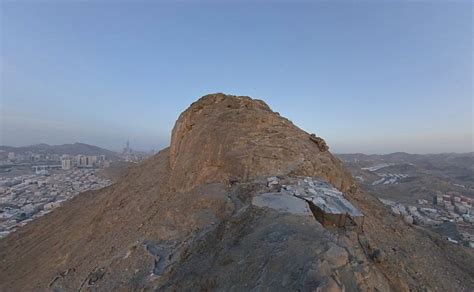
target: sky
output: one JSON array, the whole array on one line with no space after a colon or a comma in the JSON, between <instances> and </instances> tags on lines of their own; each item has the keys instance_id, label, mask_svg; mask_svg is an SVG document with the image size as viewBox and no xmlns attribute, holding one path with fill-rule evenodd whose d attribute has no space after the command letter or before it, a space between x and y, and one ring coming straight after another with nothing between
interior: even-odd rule
<instances>
[{"instance_id":1,"label":"sky","mask_svg":"<svg viewBox=\"0 0 474 292\"><path fill-rule=\"evenodd\" d=\"M168 1L12 1L0 0L0 69L0 144L16 146L41 143L56 144L83 142L115 150L121 149L128 138L132 148L141 150L160 149L169 145L171 130L178 116L194 101L205 94L219 92L262 99L273 109L306 131L325 138L333 153L387 153L401 151L416 153L462 152L473 151L473 25L471 1Z\"/></svg>"}]
</instances>

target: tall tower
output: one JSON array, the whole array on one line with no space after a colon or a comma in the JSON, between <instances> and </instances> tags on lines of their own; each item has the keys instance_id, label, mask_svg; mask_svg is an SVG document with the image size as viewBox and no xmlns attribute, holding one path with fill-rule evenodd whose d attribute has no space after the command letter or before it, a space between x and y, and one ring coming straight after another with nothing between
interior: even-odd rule
<instances>
[{"instance_id":1,"label":"tall tower","mask_svg":"<svg viewBox=\"0 0 474 292\"><path fill-rule=\"evenodd\" d=\"M128 139L127 139L125 148L123 149L123 153L126 154L128 154L130 151L130 144Z\"/></svg>"}]
</instances>

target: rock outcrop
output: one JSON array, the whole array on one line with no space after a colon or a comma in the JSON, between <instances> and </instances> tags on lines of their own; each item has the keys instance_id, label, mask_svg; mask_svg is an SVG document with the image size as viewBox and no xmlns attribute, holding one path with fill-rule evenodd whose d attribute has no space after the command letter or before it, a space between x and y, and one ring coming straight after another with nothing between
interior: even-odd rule
<instances>
[{"instance_id":1,"label":"rock outcrop","mask_svg":"<svg viewBox=\"0 0 474 292\"><path fill-rule=\"evenodd\" d=\"M325 179L342 190L346 190L354 183L351 176L343 166L341 162L329 153L323 139L312 136L298 128L293 123L274 112L262 101L252 99L248 97L232 96L221 94L212 94L201 98L180 115L172 132L170 151L170 160L172 183L176 188L188 190L200 184L212 182L227 182L231 176L240 181L245 181L251 178L275 175L285 175L289 174L305 176L317 176Z\"/></svg>"},{"instance_id":2,"label":"rock outcrop","mask_svg":"<svg viewBox=\"0 0 474 292\"><path fill-rule=\"evenodd\" d=\"M129 170L122 180L104 189L81 194L59 208L0 240L0 291L136 291L140 290L175 291L245 291L250 290L283 291L293 290L308 291L472 291L474 287L474 259L472 252L450 245L435 235L408 224L388 213L372 195L361 192L342 163L329 152L324 140L305 132L271 110L264 102L245 97L215 94L205 96L190 106L178 119L172 133L171 145L153 157ZM344 194L345 198L365 215L363 229L324 228L312 215L301 199L282 196L277 180L291 180L301 176L325 180Z\"/></svg>"}]
</instances>

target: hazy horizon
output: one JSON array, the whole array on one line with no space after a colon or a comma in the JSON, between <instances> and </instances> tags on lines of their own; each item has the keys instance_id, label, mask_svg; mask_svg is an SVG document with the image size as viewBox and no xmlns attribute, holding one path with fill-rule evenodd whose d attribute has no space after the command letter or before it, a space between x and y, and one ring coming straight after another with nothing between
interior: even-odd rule
<instances>
[{"instance_id":1,"label":"hazy horizon","mask_svg":"<svg viewBox=\"0 0 474 292\"><path fill-rule=\"evenodd\" d=\"M417 155L426 155L449 154L469 154L474 153L474 151L458 152L445 152L419 153L399 151L389 152L380 152L376 153L366 152L336 152L329 150L336 155L352 154L375 155L387 155L397 153L403 153ZM116 152L121 152L125 146L125 142L122 148L109 148L105 146L97 145L83 142L79 141L72 142L59 144L54 144L43 142L24 145L6 145L0 144L0 147L13 147L17 148L24 147L28 147L42 144L46 144L50 146L58 146L66 144L70 145L78 143L81 144L86 144L92 146L96 146L102 148L106 150L110 150ZM147 152L150 151L154 151L158 152L170 146L168 145L161 148L154 148L146 149L134 148L132 143L130 143L130 148L134 150Z\"/></svg>"},{"instance_id":2,"label":"hazy horizon","mask_svg":"<svg viewBox=\"0 0 474 292\"><path fill-rule=\"evenodd\" d=\"M129 138L132 148L140 150L161 149L167 146L175 120L194 101L205 94L220 92L262 99L275 111L288 118L304 130L324 138L334 153L372 153L377 154L399 152L415 153L474 152L472 84L472 5L471 1L449 2L350 2L244 3L92 2L17 2L1 1L0 145L23 146L41 143L62 144L80 142L118 151Z\"/></svg>"}]
</instances>

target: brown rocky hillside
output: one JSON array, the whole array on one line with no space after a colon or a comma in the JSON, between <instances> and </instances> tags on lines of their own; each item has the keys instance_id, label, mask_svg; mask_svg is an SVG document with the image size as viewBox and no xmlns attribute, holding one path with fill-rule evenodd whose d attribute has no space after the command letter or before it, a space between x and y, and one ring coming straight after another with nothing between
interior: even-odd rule
<instances>
[{"instance_id":1,"label":"brown rocky hillside","mask_svg":"<svg viewBox=\"0 0 474 292\"><path fill-rule=\"evenodd\" d=\"M147 290L170 291L378 291L474 291L474 257L473 252L450 244L435 235L406 224L389 214L375 198L361 191L341 162L330 153L324 140L303 131L273 111L262 101L245 97L213 94L202 97L181 114L172 132L171 145L143 163L131 168L120 181L105 189L81 194L54 211L0 240L0 291L138 291ZM325 180L344 193L345 197L365 215L364 228L337 228L323 227L297 198L281 200L281 196L276 189L304 178L311 177ZM273 193L278 204L267 207L254 203L256 196ZM268 187L267 178L278 176L280 185Z\"/></svg>"}]
</instances>

